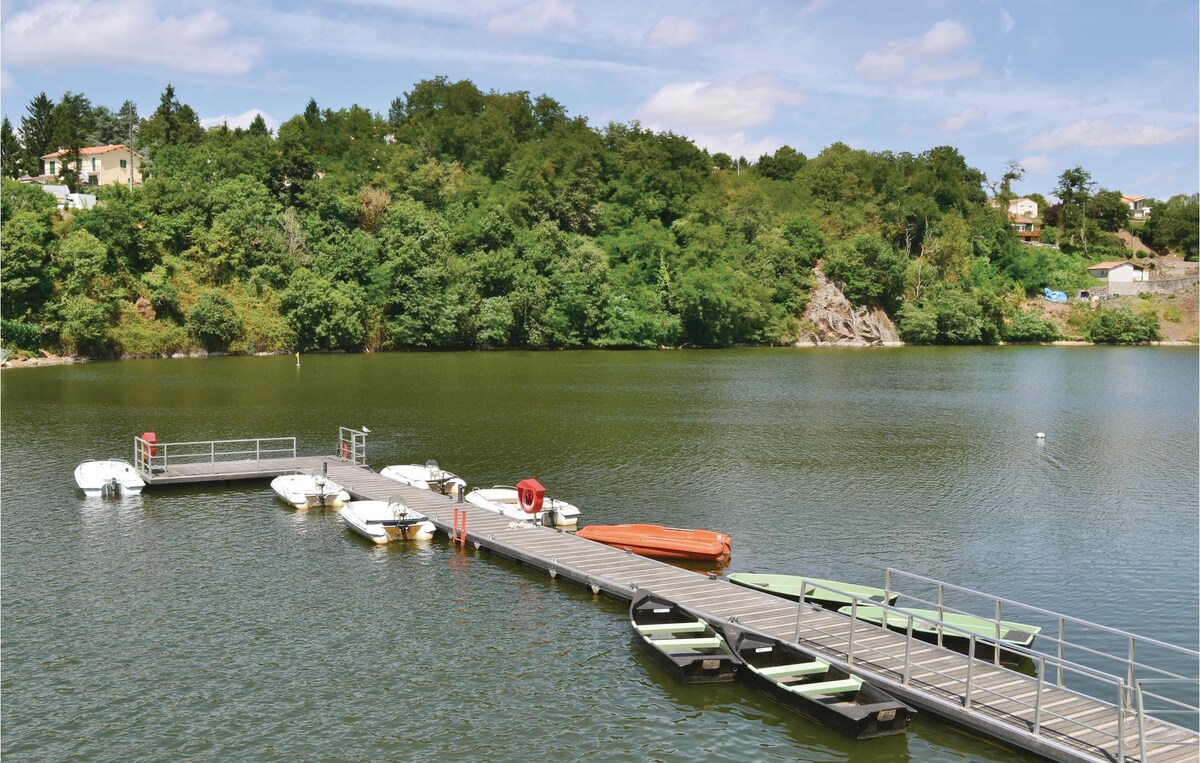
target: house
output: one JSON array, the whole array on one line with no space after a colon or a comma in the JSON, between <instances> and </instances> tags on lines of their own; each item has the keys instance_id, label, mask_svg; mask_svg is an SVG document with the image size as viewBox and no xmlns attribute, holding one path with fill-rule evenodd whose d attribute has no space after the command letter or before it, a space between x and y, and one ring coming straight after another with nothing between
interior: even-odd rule
<instances>
[{"instance_id":1,"label":"house","mask_svg":"<svg viewBox=\"0 0 1200 763\"><path fill-rule=\"evenodd\" d=\"M1024 244L1040 240L1040 232L1037 228L1034 220L1027 217L1009 215L1009 224L1013 226L1018 236Z\"/></svg>"},{"instance_id":2,"label":"house","mask_svg":"<svg viewBox=\"0 0 1200 763\"><path fill-rule=\"evenodd\" d=\"M1009 201L1008 206L1008 215L1011 217L1021 217L1036 218L1038 215L1038 205L1036 201L1028 198L1020 198Z\"/></svg>"},{"instance_id":3,"label":"house","mask_svg":"<svg viewBox=\"0 0 1200 763\"><path fill-rule=\"evenodd\" d=\"M1122 195L1121 200L1128 205L1131 212L1131 218L1135 220L1146 220L1150 215L1151 207L1146 204L1146 197L1138 195Z\"/></svg>"},{"instance_id":4,"label":"house","mask_svg":"<svg viewBox=\"0 0 1200 763\"><path fill-rule=\"evenodd\" d=\"M1103 262L1087 267L1089 274L1096 278L1106 281L1110 284L1140 282L1144 280L1145 273L1144 268L1129 261L1118 261L1114 262Z\"/></svg>"},{"instance_id":5,"label":"house","mask_svg":"<svg viewBox=\"0 0 1200 763\"><path fill-rule=\"evenodd\" d=\"M122 144L81 148L76 166L81 182L93 185L105 185L113 183L129 184L131 171L134 185L141 183L141 167L142 155ZM41 157L46 175L53 177L58 175L62 169L62 164L68 153L66 150L60 150Z\"/></svg>"},{"instance_id":6,"label":"house","mask_svg":"<svg viewBox=\"0 0 1200 763\"><path fill-rule=\"evenodd\" d=\"M70 194L70 190L67 185L55 184L46 184L41 186L44 191L51 194L56 198L57 204L59 209L66 209L67 198Z\"/></svg>"}]
</instances>

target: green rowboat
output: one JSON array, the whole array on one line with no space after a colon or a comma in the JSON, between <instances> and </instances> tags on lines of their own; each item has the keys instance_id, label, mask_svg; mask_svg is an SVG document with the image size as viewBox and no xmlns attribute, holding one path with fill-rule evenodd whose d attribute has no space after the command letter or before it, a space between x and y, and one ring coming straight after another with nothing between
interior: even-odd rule
<instances>
[{"instance_id":1,"label":"green rowboat","mask_svg":"<svg viewBox=\"0 0 1200 763\"><path fill-rule=\"evenodd\" d=\"M896 599L895 592L889 596L885 590L871 587L812 577L793 575L749 573L731 573L726 576L729 581L739 585L794 600L799 600L802 580L806 585L805 600L833 610L853 603L852 599L828 589L834 589L859 596L860 605L863 600L892 604Z\"/></svg>"}]
</instances>

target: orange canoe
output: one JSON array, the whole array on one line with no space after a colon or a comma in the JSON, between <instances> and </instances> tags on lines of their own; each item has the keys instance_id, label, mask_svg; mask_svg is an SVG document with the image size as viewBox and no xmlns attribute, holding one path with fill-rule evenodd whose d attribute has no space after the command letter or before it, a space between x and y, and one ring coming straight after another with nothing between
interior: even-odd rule
<instances>
[{"instance_id":1,"label":"orange canoe","mask_svg":"<svg viewBox=\"0 0 1200 763\"><path fill-rule=\"evenodd\" d=\"M731 551L731 538L723 533L704 530L680 529L646 524L626 524L622 525L589 525L576 532L577 536L626 550L648 557L718 561L729 558Z\"/></svg>"}]
</instances>

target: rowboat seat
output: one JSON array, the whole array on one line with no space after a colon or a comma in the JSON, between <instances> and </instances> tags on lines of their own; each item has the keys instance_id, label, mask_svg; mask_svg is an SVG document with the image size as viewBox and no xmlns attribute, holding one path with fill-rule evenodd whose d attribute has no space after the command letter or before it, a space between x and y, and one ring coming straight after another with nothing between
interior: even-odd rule
<instances>
[{"instance_id":1,"label":"rowboat seat","mask_svg":"<svg viewBox=\"0 0 1200 763\"><path fill-rule=\"evenodd\" d=\"M809 662L762 668L750 668L763 676L778 679L794 676L814 675L826 672L829 668L829 664L821 660L814 660Z\"/></svg>"},{"instance_id":2,"label":"rowboat seat","mask_svg":"<svg viewBox=\"0 0 1200 763\"><path fill-rule=\"evenodd\" d=\"M854 675L846 679L787 686L787 688L794 693L810 697L822 695L828 695L858 691L862 686L863 681Z\"/></svg>"},{"instance_id":3,"label":"rowboat seat","mask_svg":"<svg viewBox=\"0 0 1200 763\"><path fill-rule=\"evenodd\" d=\"M694 621L696 622L672 623L644 624L635 623L634 626L641 634L684 633L703 633L707 627L706 623L702 621Z\"/></svg>"},{"instance_id":4,"label":"rowboat seat","mask_svg":"<svg viewBox=\"0 0 1200 763\"><path fill-rule=\"evenodd\" d=\"M712 649L719 648L722 643L720 637L715 636L708 638L659 639L650 640L652 644L657 647L664 650L677 649L691 649L695 650L704 649Z\"/></svg>"}]
</instances>

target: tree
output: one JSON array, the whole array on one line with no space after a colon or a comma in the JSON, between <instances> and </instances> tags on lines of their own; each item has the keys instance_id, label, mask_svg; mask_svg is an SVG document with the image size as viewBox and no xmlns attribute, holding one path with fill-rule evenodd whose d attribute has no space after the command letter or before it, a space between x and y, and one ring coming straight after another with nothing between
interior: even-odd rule
<instances>
[{"instance_id":1,"label":"tree","mask_svg":"<svg viewBox=\"0 0 1200 763\"><path fill-rule=\"evenodd\" d=\"M21 119L21 137L25 151L24 170L26 174L35 176L45 174L41 157L51 152L54 148L54 125L53 116L54 104L43 92L35 96L27 106L27 115Z\"/></svg>"},{"instance_id":2,"label":"tree","mask_svg":"<svg viewBox=\"0 0 1200 763\"><path fill-rule=\"evenodd\" d=\"M9 119L4 117L0 126L0 176L16 179L20 174L22 166L22 148L14 133Z\"/></svg>"},{"instance_id":3,"label":"tree","mask_svg":"<svg viewBox=\"0 0 1200 763\"><path fill-rule=\"evenodd\" d=\"M777 180L790 181L800 172L807 160L804 154L797 151L789 146L783 145L772 155L764 155L760 157L756 165L758 172L761 176Z\"/></svg>"},{"instance_id":4,"label":"tree","mask_svg":"<svg viewBox=\"0 0 1200 763\"><path fill-rule=\"evenodd\" d=\"M1061 200L1063 207L1059 216L1060 227L1070 236L1073 231L1081 243L1086 255L1088 246L1087 235L1087 207L1095 184L1090 174L1079 165L1063 172L1060 176L1054 193Z\"/></svg>"},{"instance_id":5,"label":"tree","mask_svg":"<svg viewBox=\"0 0 1200 763\"><path fill-rule=\"evenodd\" d=\"M55 144L64 152L60 156L61 163L58 174L72 190L76 190L81 180L86 178L86 171L82 166L81 152L94 128L93 111L89 100L81 94L66 92L51 114L54 125L53 136Z\"/></svg>"},{"instance_id":6,"label":"tree","mask_svg":"<svg viewBox=\"0 0 1200 763\"><path fill-rule=\"evenodd\" d=\"M1128 204L1124 202L1119 191L1100 190L1094 195L1087 211L1088 219L1093 220L1100 229L1109 232L1116 232L1128 226L1131 213Z\"/></svg>"},{"instance_id":7,"label":"tree","mask_svg":"<svg viewBox=\"0 0 1200 763\"><path fill-rule=\"evenodd\" d=\"M321 120L320 110L315 99L310 98L303 113L303 119L310 127L314 127L320 124Z\"/></svg>"},{"instance_id":8,"label":"tree","mask_svg":"<svg viewBox=\"0 0 1200 763\"><path fill-rule=\"evenodd\" d=\"M257 113L249 126L246 133L251 136L270 137L270 130L267 125L263 116L261 113Z\"/></svg>"},{"instance_id":9,"label":"tree","mask_svg":"<svg viewBox=\"0 0 1200 763\"><path fill-rule=\"evenodd\" d=\"M230 344L242 334L242 321L238 318L234 306L220 290L209 288L201 292L188 315L188 333L195 341L210 352L227 350Z\"/></svg>"},{"instance_id":10,"label":"tree","mask_svg":"<svg viewBox=\"0 0 1200 763\"><path fill-rule=\"evenodd\" d=\"M1181 194L1172 197L1164 203L1157 204L1153 207L1151 218L1142 229L1141 236L1149 245L1159 249L1172 251L1180 254L1189 260L1196 261L1200 250L1200 194L1187 195Z\"/></svg>"}]
</instances>

